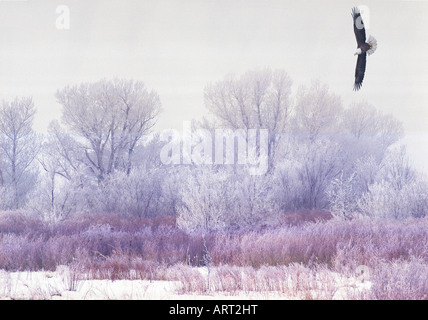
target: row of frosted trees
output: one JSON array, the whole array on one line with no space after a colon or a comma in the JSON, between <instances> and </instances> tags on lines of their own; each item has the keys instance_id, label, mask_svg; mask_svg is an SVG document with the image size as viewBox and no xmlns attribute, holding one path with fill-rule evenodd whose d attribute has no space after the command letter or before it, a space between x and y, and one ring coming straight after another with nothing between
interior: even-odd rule
<instances>
[{"instance_id":1,"label":"row of frosted trees","mask_svg":"<svg viewBox=\"0 0 428 320\"><path fill-rule=\"evenodd\" d=\"M268 170L263 175L250 175L245 164L165 164L160 156L166 145L171 143L152 130L161 112L161 102L157 93L146 88L143 83L130 80L116 79L65 87L57 91L56 98L62 109L62 119L51 123L46 134L38 134L31 129L36 112L32 98L17 98L11 102L3 101L0 107L0 210L21 210L38 214L50 221L66 218L74 214L111 213L149 217L174 214L183 228L241 226L273 222L287 212L305 209L325 209L342 218L350 218L359 215L386 218L422 217L428 213L428 188L423 176L409 165L405 149L397 143L403 135L402 124L390 115L384 114L366 102L360 102L344 107L339 96L331 92L326 85L315 81L309 87L301 87L292 95L292 81L285 71L267 69L248 72L240 76L226 76L223 80L206 85L204 94L206 107L209 112L202 122L192 121L192 128L213 132L217 129L228 129L234 133L254 129L268 129L267 156Z\"/></svg>"}]
</instances>

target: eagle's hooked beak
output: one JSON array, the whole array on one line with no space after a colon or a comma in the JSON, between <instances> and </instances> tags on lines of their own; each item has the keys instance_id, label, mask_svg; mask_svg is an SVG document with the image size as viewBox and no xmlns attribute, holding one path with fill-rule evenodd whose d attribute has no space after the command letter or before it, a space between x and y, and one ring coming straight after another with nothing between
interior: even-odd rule
<instances>
[{"instance_id":1,"label":"eagle's hooked beak","mask_svg":"<svg viewBox=\"0 0 428 320\"><path fill-rule=\"evenodd\" d=\"M354 56L358 55L356 54L358 53L354 53Z\"/></svg>"}]
</instances>

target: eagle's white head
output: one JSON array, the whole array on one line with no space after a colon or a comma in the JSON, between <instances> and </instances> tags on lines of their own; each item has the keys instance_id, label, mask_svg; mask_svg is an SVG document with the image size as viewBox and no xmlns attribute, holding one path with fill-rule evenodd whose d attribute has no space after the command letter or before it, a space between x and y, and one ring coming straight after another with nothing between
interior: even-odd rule
<instances>
[{"instance_id":1,"label":"eagle's white head","mask_svg":"<svg viewBox=\"0 0 428 320\"><path fill-rule=\"evenodd\" d=\"M358 48L354 54L354 57L356 55L360 55L362 52L361 48Z\"/></svg>"}]
</instances>

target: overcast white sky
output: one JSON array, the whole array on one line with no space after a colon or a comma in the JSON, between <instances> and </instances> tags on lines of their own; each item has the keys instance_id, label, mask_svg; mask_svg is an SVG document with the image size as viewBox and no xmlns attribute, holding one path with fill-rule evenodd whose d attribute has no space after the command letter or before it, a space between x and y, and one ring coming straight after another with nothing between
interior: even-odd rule
<instances>
[{"instance_id":1,"label":"overcast white sky","mask_svg":"<svg viewBox=\"0 0 428 320\"><path fill-rule=\"evenodd\" d=\"M181 129L183 121L198 118L207 112L203 103L203 90L208 82L220 80L228 73L240 74L251 69L268 67L285 69L293 79L295 86L310 84L312 79L319 79L330 86L331 91L341 96L345 106L354 101L365 100L384 112L391 113L404 123L407 135L408 149L416 165L421 166L428 160L428 18L428 1L380 0L353 1L285 0L142 0L138 1L110 0L0 0L0 99L11 99L16 96L32 95L38 110L36 128L43 131L51 120L60 117L60 108L54 97L55 91L63 86L118 76L140 80L159 93L164 110L159 119L157 129L172 128ZM356 45L350 12L354 5L367 5L370 10L370 32L378 39L378 50L368 60L365 80L361 92L352 92L356 59L353 55ZM70 10L70 30L58 30L55 24L57 16L56 9L58 5L67 5Z\"/></svg>"}]
</instances>

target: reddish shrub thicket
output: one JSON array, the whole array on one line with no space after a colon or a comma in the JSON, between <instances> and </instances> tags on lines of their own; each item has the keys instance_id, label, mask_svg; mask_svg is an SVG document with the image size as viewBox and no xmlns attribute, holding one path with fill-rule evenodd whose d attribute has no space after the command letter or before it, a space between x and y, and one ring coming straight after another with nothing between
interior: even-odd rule
<instances>
[{"instance_id":1,"label":"reddish shrub thicket","mask_svg":"<svg viewBox=\"0 0 428 320\"><path fill-rule=\"evenodd\" d=\"M249 232L238 232L232 236L222 234L217 236L216 247L212 250L213 262L218 263L225 261L230 264L239 265L249 265L257 267L264 265L286 265L291 263L314 264L325 264L331 267L340 268L346 266L354 267L360 265L374 265L380 260L393 261L401 259L409 259L413 256L424 258L428 263L428 218L402 221L393 220L389 221L377 221L363 220L345 221L331 220L326 222L306 224L301 226L276 228Z\"/></svg>"},{"instance_id":2,"label":"reddish shrub thicket","mask_svg":"<svg viewBox=\"0 0 428 320\"><path fill-rule=\"evenodd\" d=\"M284 225L295 226L301 225L310 222L318 222L327 221L333 218L333 216L330 212L322 210L301 210L288 212L280 216L280 224Z\"/></svg>"},{"instance_id":3,"label":"reddish shrub thicket","mask_svg":"<svg viewBox=\"0 0 428 320\"><path fill-rule=\"evenodd\" d=\"M399 261L392 263L382 263L379 267L374 270L373 283L369 298L379 300L428 300L428 266L426 262L420 259L413 258L408 261Z\"/></svg>"},{"instance_id":4,"label":"reddish shrub thicket","mask_svg":"<svg viewBox=\"0 0 428 320\"><path fill-rule=\"evenodd\" d=\"M59 265L82 264L89 270L106 270L105 274L115 274L117 278L129 275L129 270L140 270L141 276L146 273L147 266L183 264L198 266L207 264L259 267L264 266L288 265L297 263L309 266L322 264L339 271L343 268L354 268L359 265L376 266L381 261L393 261L409 260L416 257L428 263L428 218L401 221L393 220L364 220L340 221L332 219L314 223L306 223L293 226L281 224L275 227L253 228L230 230L222 230L213 232L199 231L188 233L176 227L173 218L153 219L130 218L117 215L97 215L81 216L52 224L45 224L37 219L14 213L0 214L0 268L8 270L53 270Z\"/></svg>"},{"instance_id":5,"label":"reddish shrub thicket","mask_svg":"<svg viewBox=\"0 0 428 320\"><path fill-rule=\"evenodd\" d=\"M121 257L134 256L144 260L168 264L186 261L197 265L203 255L203 246L199 236L192 237L176 227L174 218L160 218L152 219L100 214L96 215L81 216L52 224L44 224L40 220L28 217L23 214L9 212L0 215L0 268L8 270L54 270L57 265L75 263L78 258L88 266L88 261L95 263L107 259L118 252L122 252Z\"/></svg>"},{"instance_id":6,"label":"reddish shrub thicket","mask_svg":"<svg viewBox=\"0 0 428 320\"><path fill-rule=\"evenodd\" d=\"M6 212L0 212L0 234L18 234L23 235L30 236L34 233L46 233L46 226L41 219L33 215L28 215L23 212L8 211Z\"/></svg>"}]
</instances>

